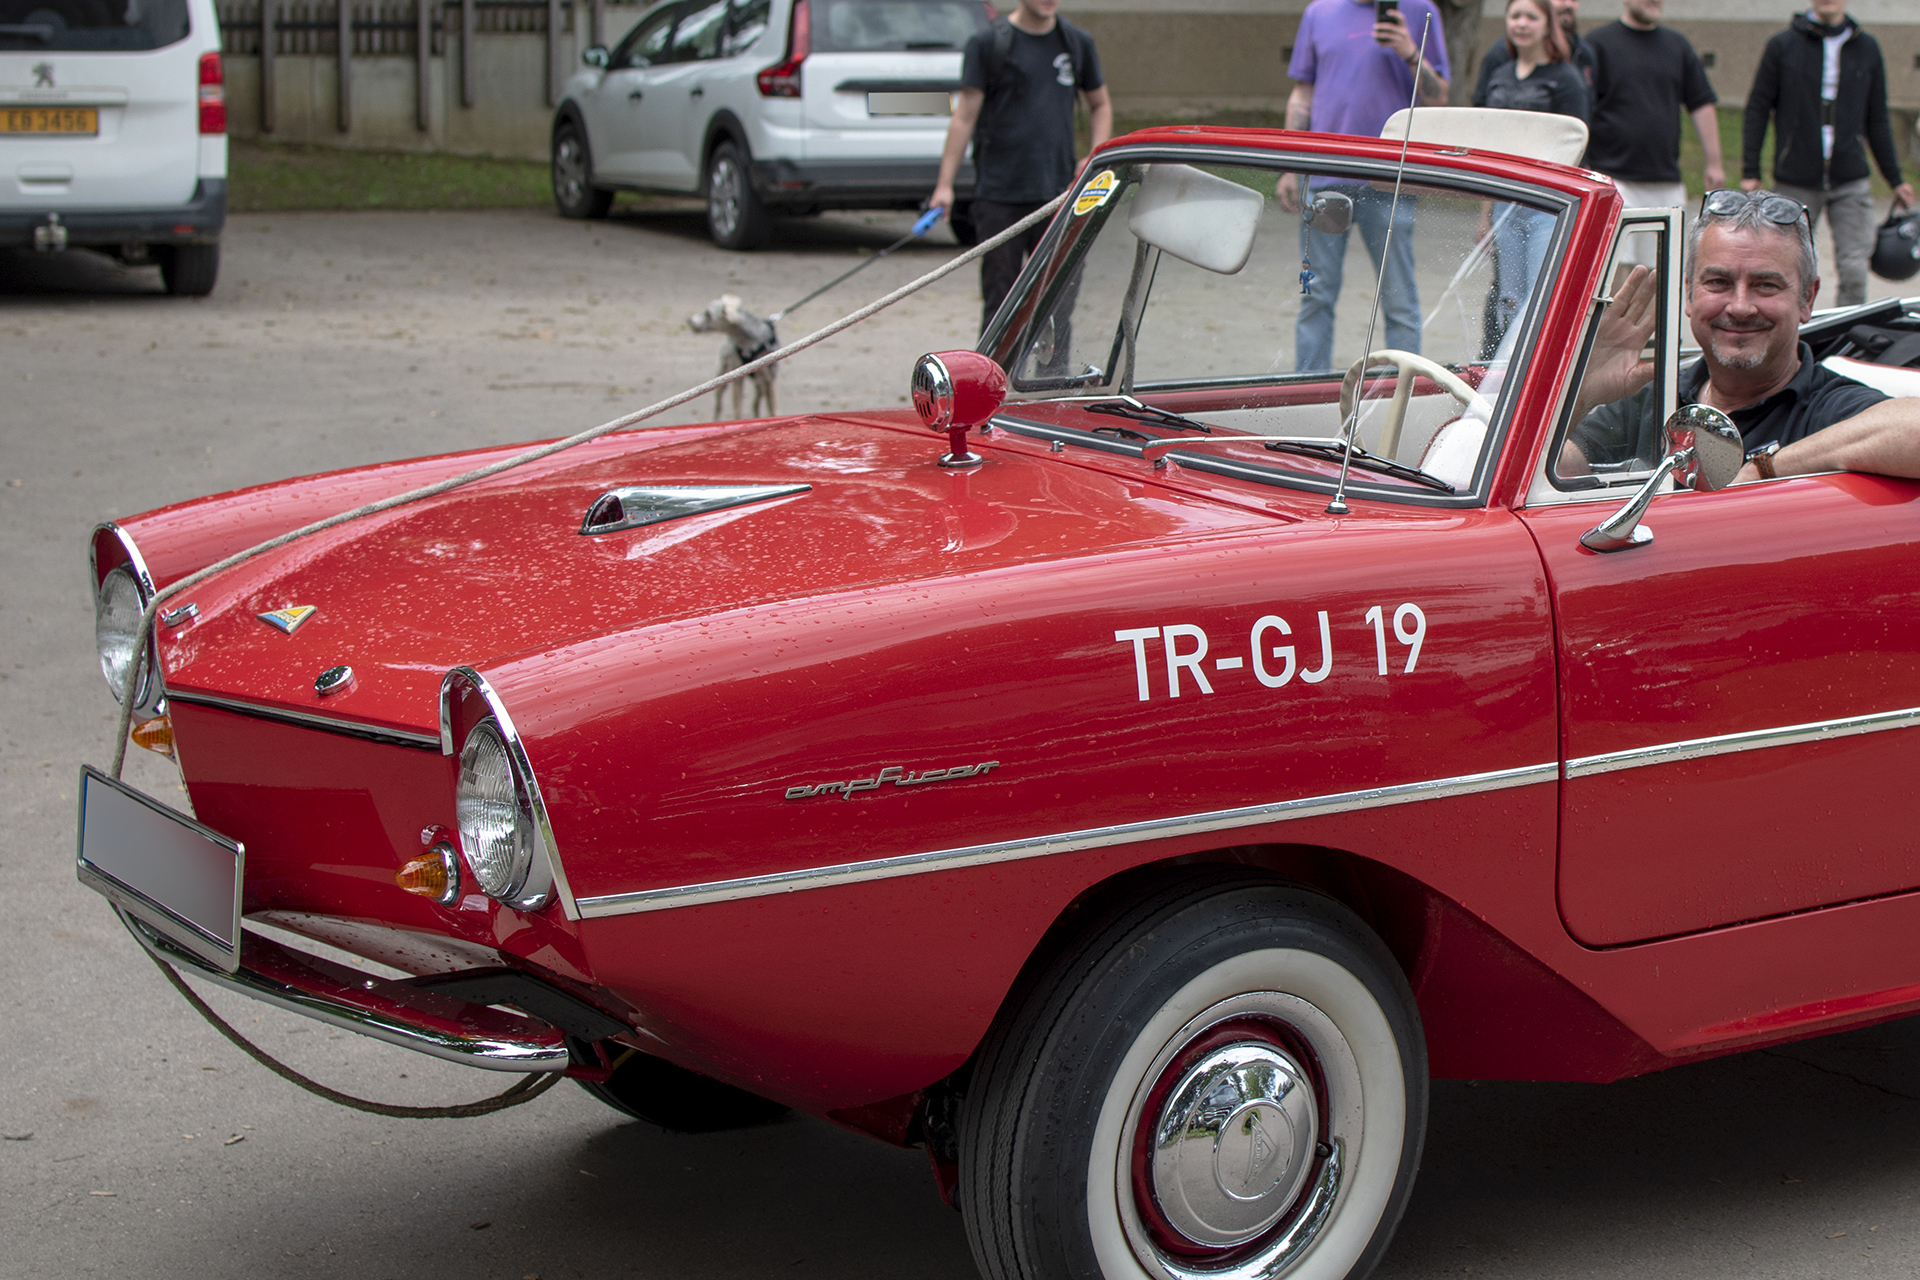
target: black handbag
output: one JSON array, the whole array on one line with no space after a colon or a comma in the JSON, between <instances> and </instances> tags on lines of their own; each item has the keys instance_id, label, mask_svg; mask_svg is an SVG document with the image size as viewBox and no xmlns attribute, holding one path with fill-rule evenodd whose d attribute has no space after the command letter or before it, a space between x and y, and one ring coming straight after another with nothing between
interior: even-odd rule
<instances>
[{"instance_id":1,"label":"black handbag","mask_svg":"<svg viewBox=\"0 0 1920 1280\"><path fill-rule=\"evenodd\" d=\"M1908 207L1904 209L1896 205L1878 231L1870 265L1874 274L1890 281L1905 281L1920 273L1920 208Z\"/></svg>"}]
</instances>

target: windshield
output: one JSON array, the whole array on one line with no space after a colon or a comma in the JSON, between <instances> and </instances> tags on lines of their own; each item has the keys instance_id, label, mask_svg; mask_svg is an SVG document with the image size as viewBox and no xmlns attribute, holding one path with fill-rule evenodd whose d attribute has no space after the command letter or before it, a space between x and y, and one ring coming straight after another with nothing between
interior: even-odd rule
<instances>
[{"instance_id":1,"label":"windshield","mask_svg":"<svg viewBox=\"0 0 1920 1280\"><path fill-rule=\"evenodd\" d=\"M0 50L43 52L100 51L142 51L160 48L186 38L190 28L185 0L0 0Z\"/></svg>"},{"instance_id":2,"label":"windshield","mask_svg":"<svg viewBox=\"0 0 1920 1280\"><path fill-rule=\"evenodd\" d=\"M1314 173L1288 173L1277 156L1271 165L1116 161L1089 171L1068 213L989 330L982 346L1009 370L1015 400L1007 414L1092 433L1136 449L1164 437L1224 437L1176 454L1179 465L1324 488L1350 417L1357 429L1352 488L1457 498L1474 490L1484 468L1502 391L1529 346L1539 296L1564 235L1563 216L1543 194L1538 205L1482 194L1454 176L1414 170L1396 198L1391 168L1339 170L1318 156ZM1375 300L1376 262L1384 263L1384 286Z\"/></svg>"}]
</instances>

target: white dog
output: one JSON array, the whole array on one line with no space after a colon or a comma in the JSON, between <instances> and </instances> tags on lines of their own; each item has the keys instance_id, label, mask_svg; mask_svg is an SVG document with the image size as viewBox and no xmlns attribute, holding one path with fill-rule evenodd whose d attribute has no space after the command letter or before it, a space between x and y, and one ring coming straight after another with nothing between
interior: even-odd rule
<instances>
[{"instance_id":1,"label":"white dog","mask_svg":"<svg viewBox=\"0 0 1920 1280\"><path fill-rule=\"evenodd\" d=\"M720 354L719 371L725 374L777 348L779 344L773 323L746 310L738 296L729 294L715 300L703 311L688 318L688 326L696 332L720 331L726 336ZM753 385L752 412L758 416L764 399L766 415L776 414L774 387L777 364L758 370L747 379L732 384L734 417L741 416L744 382L750 380ZM727 388L716 391L715 420L723 417L723 403Z\"/></svg>"}]
</instances>

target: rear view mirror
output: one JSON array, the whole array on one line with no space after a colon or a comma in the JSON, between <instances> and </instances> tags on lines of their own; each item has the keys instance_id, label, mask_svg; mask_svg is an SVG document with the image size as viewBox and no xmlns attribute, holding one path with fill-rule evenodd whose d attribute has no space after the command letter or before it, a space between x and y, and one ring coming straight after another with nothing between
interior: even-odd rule
<instances>
[{"instance_id":1,"label":"rear view mirror","mask_svg":"<svg viewBox=\"0 0 1920 1280\"><path fill-rule=\"evenodd\" d=\"M1302 218L1313 230L1328 234L1342 234L1349 230L1352 220L1353 203L1350 197L1340 193L1323 191L1304 204L1302 210Z\"/></svg>"},{"instance_id":2,"label":"rear view mirror","mask_svg":"<svg viewBox=\"0 0 1920 1280\"><path fill-rule=\"evenodd\" d=\"M1156 164L1147 167L1129 214L1128 227L1132 234L1147 244L1202 269L1224 275L1236 274L1248 261L1266 199L1255 190L1186 165Z\"/></svg>"},{"instance_id":3,"label":"rear view mirror","mask_svg":"<svg viewBox=\"0 0 1920 1280\"><path fill-rule=\"evenodd\" d=\"M1623 550L1651 543L1654 534L1639 521L1670 475L1680 487L1712 491L1728 486L1739 472L1745 460L1744 443L1739 431L1724 412L1695 403L1680 408L1664 424L1668 451L1657 469L1619 511L1581 536L1580 543L1596 553Z\"/></svg>"}]
</instances>

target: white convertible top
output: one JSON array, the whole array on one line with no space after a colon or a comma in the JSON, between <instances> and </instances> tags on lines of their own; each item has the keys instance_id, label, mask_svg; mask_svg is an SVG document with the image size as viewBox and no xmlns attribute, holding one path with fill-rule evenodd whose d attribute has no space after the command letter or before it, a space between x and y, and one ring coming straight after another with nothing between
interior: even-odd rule
<instances>
[{"instance_id":1,"label":"white convertible top","mask_svg":"<svg viewBox=\"0 0 1920 1280\"><path fill-rule=\"evenodd\" d=\"M1446 145L1506 153L1530 159L1575 165L1586 151L1588 126L1576 118L1553 113L1470 107L1421 107L1417 111L1397 110L1382 129L1381 138L1396 141L1405 138L1409 116L1413 121L1412 142Z\"/></svg>"}]
</instances>

